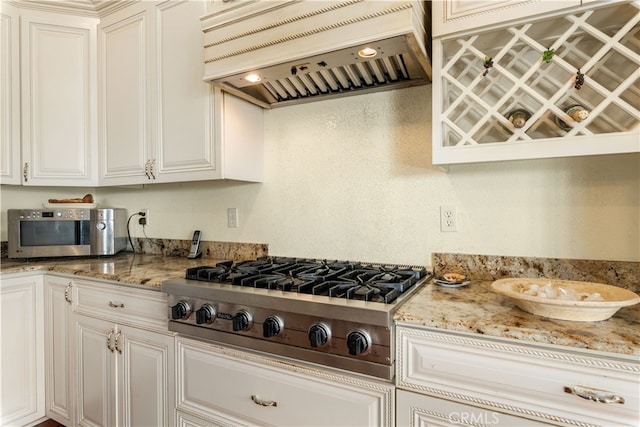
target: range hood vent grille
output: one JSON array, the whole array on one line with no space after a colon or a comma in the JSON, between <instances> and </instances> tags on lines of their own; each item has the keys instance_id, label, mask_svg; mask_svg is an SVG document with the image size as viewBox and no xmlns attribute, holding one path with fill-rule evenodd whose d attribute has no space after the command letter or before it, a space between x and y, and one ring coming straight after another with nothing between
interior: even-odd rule
<instances>
[{"instance_id":1,"label":"range hood vent grille","mask_svg":"<svg viewBox=\"0 0 640 427\"><path fill-rule=\"evenodd\" d=\"M232 93L266 108L275 107L336 97L430 83L431 71L426 33L423 26L415 23L422 23L426 16L423 2L407 2L401 6L396 2L351 0L336 3L322 11L306 12L301 7L309 8L326 2L295 2L297 16L282 20L284 7L277 9L278 22L305 26L309 30L295 32L296 28L291 28L293 36L282 36L286 24L272 25L264 23L266 13L244 19L237 25L251 26L251 19L258 20L250 32L238 27L236 35L229 36L231 23L226 19L219 32L211 26L205 29L205 51L209 58L205 61L206 73L204 79ZM338 18L334 13L346 14L351 17L334 26L324 25L329 17ZM373 48L378 52L373 58L363 58L357 54L362 48ZM246 79L251 74L259 75L259 81L251 82ZM289 52L292 58L282 57L283 52ZM277 30L276 34L270 39L271 32ZM353 40L345 39L346 34ZM374 6L379 10L372 12Z\"/></svg>"},{"instance_id":2,"label":"range hood vent grille","mask_svg":"<svg viewBox=\"0 0 640 427\"><path fill-rule=\"evenodd\" d=\"M265 88L269 91L272 96L280 102L308 96L314 96L375 87L384 84L396 83L410 79L401 54L396 56L333 68L318 72L297 75L264 83Z\"/></svg>"}]
</instances>

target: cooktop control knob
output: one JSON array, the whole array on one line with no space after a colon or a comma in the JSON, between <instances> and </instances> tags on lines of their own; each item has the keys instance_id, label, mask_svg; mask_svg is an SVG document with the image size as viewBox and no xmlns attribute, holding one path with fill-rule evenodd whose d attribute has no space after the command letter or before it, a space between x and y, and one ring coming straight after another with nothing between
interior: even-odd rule
<instances>
[{"instance_id":1,"label":"cooktop control knob","mask_svg":"<svg viewBox=\"0 0 640 427\"><path fill-rule=\"evenodd\" d=\"M202 305L200 309L196 311L196 324L210 324L215 320L216 316L216 311L214 307L207 303Z\"/></svg>"},{"instance_id":2,"label":"cooktop control knob","mask_svg":"<svg viewBox=\"0 0 640 427\"><path fill-rule=\"evenodd\" d=\"M274 337L280 334L283 327L283 323L281 319L275 315L271 315L264 319L263 326L263 336L266 338Z\"/></svg>"},{"instance_id":3,"label":"cooktop control knob","mask_svg":"<svg viewBox=\"0 0 640 427\"><path fill-rule=\"evenodd\" d=\"M329 339L330 335L329 329L323 324L319 323L315 323L309 328L308 335L311 347L321 347L327 344Z\"/></svg>"},{"instance_id":4,"label":"cooktop control knob","mask_svg":"<svg viewBox=\"0 0 640 427\"><path fill-rule=\"evenodd\" d=\"M252 320L251 315L245 310L241 310L236 312L232 319L233 327L233 331L243 331L248 330Z\"/></svg>"},{"instance_id":5,"label":"cooktop control knob","mask_svg":"<svg viewBox=\"0 0 640 427\"><path fill-rule=\"evenodd\" d=\"M187 301L181 300L175 305L171 307L171 316L172 320L187 319L190 315L192 311L190 305Z\"/></svg>"},{"instance_id":6,"label":"cooktop control knob","mask_svg":"<svg viewBox=\"0 0 640 427\"><path fill-rule=\"evenodd\" d=\"M350 355L357 355L365 353L371 345L371 341L369 335L365 332L361 330L356 330L351 332L347 336L347 345Z\"/></svg>"}]
</instances>

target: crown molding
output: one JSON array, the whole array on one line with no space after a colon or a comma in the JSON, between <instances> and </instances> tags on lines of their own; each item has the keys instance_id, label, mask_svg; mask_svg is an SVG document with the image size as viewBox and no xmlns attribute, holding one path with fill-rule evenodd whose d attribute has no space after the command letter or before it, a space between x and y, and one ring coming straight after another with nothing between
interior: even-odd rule
<instances>
[{"instance_id":1,"label":"crown molding","mask_svg":"<svg viewBox=\"0 0 640 427\"><path fill-rule=\"evenodd\" d=\"M97 18L107 15L124 8L141 0L3 0L7 3L24 10L42 11L69 14L77 16L85 16Z\"/></svg>"}]
</instances>

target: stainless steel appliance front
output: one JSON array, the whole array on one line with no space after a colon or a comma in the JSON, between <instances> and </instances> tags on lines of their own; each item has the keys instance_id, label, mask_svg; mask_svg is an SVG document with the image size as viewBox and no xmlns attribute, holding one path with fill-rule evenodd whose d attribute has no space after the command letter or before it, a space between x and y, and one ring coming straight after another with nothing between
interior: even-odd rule
<instances>
[{"instance_id":1,"label":"stainless steel appliance front","mask_svg":"<svg viewBox=\"0 0 640 427\"><path fill-rule=\"evenodd\" d=\"M48 257L113 255L126 248L127 241L126 224L126 211L122 209L107 209L69 208L62 207L49 209L8 209L7 214L8 244L8 258L31 258Z\"/></svg>"},{"instance_id":2,"label":"stainless steel appliance front","mask_svg":"<svg viewBox=\"0 0 640 427\"><path fill-rule=\"evenodd\" d=\"M168 294L169 330L185 335L246 348L284 357L368 375L389 380L393 378L394 358L393 315L403 301L432 276L424 267L388 266L348 262L311 260L279 257L267 257L256 260L237 263L227 262L210 267L204 266L187 269L185 279L172 279L162 282L162 291Z\"/></svg>"}]
</instances>

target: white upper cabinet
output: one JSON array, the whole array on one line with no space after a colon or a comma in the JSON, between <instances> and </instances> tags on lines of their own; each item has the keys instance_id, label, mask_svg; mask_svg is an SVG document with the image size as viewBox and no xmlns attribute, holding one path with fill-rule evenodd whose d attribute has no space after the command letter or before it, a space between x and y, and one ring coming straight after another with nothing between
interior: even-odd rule
<instances>
[{"instance_id":1,"label":"white upper cabinet","mask_svg":"<svg viewBox=\"0 0 640 427\"><path fill-rule=\"evenodd\" d=\"M458 0L434 0L432 4L432 37L438 37L459 32L473 30L481 30L515 20L534 17L548 13L563 11L570 12L578 12L582 6L600 0Z\"/></svg>"},{"instance_id":2,"label":"white upper cabinet","mask_svg":"<svg viewBox=\"0 0 640 427\"><path fill-rule=\"evenodd\" d=\"M71 186L92 186L97 184L97 153L95 148L97 144L96 107L96 59L95 52L97 19L50 13L33 13L21 14L21 52L22 96L21 100L23 185Z\"/></svg>"},{"instance_id":3,"label":"white upper cabinet","mask_svg":"<svg viewBox=\"0 0 640 427\"><path fill-rule=\"evenodd\" d=\"M261 109L234 100L203 82L202 37L200 18L206 11L207 2L141 2L103 18L99 27L101 181L101 185L119 185L161 182L176 182L227 178L250 181L262 181L263 113Z\"/></svg>"},{"instance_id":4,"label":"white upper cabinet","mask_svg":"<svg viewBox=\"0 0 640 427\"><path fill-rule=\"evenodd\" d=\"M636 37L640 27L639 2L594 3L592 8L583 8L578 12L499 26L483 31L445 36L433 40L433 164L447 164L640 152L640 56Z\"/></svg>"},{"instance_id":5,"label":"white upper cabinet","mask_svg":"<svg viewBox=\"0 0 640 427\"><path fill-rule=\"evenodd\" d=\"M19 55L19 10L5 2L0 2L0 93L2 93L2 102L0 102L0 184L21 184L20 169L20 96Z\"/></svg>"},{"instance_id":6,"label":"white upper cabinet","mask_svg":"<svg viewBox=\"0 0 640 427\"><path fill-rule=\"evenodd\" d=\"M150 146L152 139L151 110L154 100L150 98L154 87L154 76L150 73L155 55L153 51L153 32L152 5L145 2L141 2L103 18L98 28L99 76L99 103L101 183L126 184L141 182L148 182L150 164L152 157Z\"/></svg>"}]
</instances>

